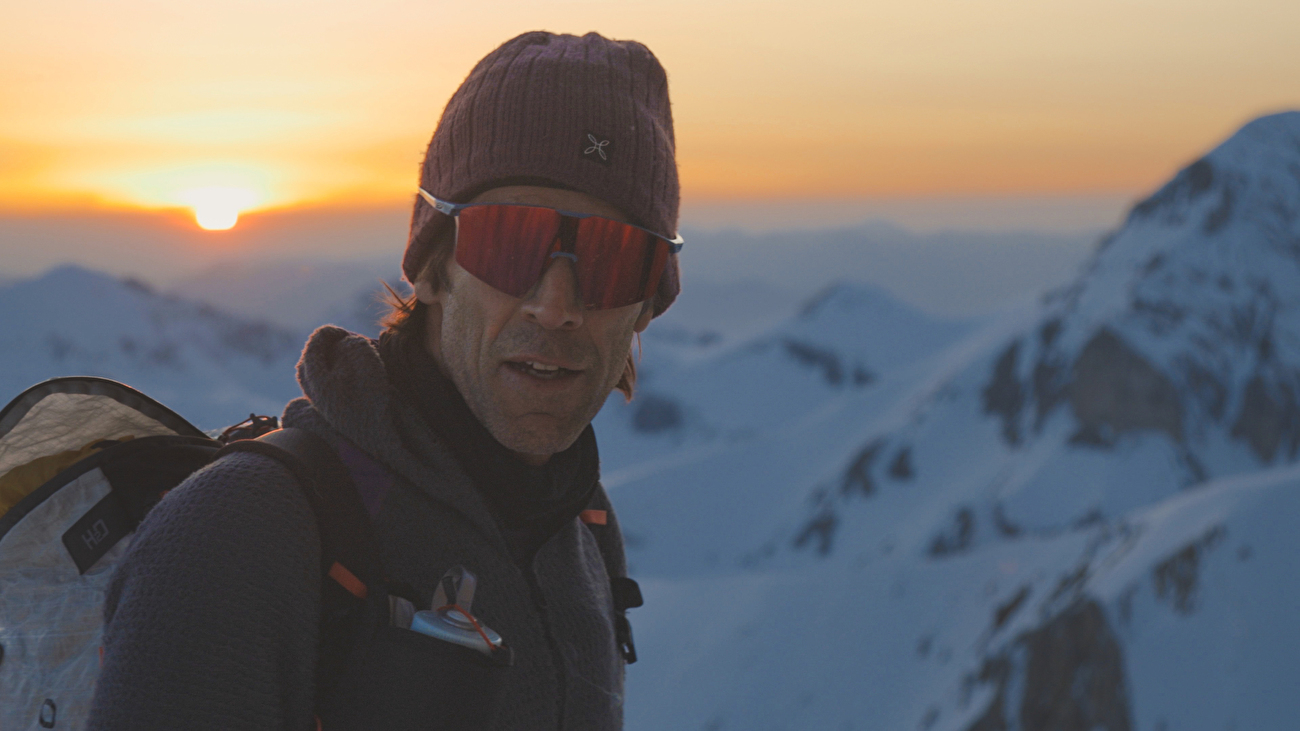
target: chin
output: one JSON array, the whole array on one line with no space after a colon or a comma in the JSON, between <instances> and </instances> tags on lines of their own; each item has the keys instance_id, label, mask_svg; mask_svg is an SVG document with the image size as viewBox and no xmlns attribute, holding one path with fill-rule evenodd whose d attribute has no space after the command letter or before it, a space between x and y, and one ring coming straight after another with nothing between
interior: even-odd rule
<instances>
[{"instance_id":1,"label":"chin","mask_svg":"<svg viewBox=\"0 0 1300 731\"><path fill-rule=\"evenodd\" d=\"M504 446L512 451L525 454L547 456L563 451L573 444L586 426L574 428L570 426L562 427L554 424L538 425L531 425L521 422L540 420L535 417L527 416L514 419L505 419L507 423L498 425L499 428L488 428L495 438ZM542 417L548 421L550 417Z\"/></svg>"},{"instance_id":2,"label":"chin","mask_svg":"<svg viewBox=\"0 0 1300 731\"><path fill-rule=\"evenodd\" d=\"M563 451L571 446L576 440L580 430L570 435L563 435L514 434L508 437L509 441L498 439L504 446L515 452L532 455L547 456Z\"/></svg>"}]
</instances>

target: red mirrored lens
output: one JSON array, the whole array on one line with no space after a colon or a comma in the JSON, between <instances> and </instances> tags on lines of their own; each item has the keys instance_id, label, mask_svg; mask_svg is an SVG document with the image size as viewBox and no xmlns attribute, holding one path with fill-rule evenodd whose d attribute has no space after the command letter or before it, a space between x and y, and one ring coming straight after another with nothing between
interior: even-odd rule
<instances>
[{"instance_id":1,"label":"red mirrored lens","mask_svg":"<svg viewBox=\"0 0 1300 731\"><path fill-rule=\"evenodd\" d=\"M465 208L458 215L457 240L455 257L458 264L472 275L489 285L513 297L523 297L539 279L549 259L549 254L560 247L557 238L561 217L557 211L545 208L508 205L484 205Z\"/></svg>"},{"instance_id":2,"label":"red mirrored lens","mask_svg":"<svg viewBox=\"0 0 1300 731\"><path fill-rule=\"evenodd\" d=\"M663 270L668 252L667 244L654 235L633 226L602 218L580 219L574 252L577 256L577 269L579 286L584 304L594 310L621 307L645 300L653 295Z\"/></svg>"},{"instance_id":3,"label":"red mirrored lens","mask_svg":"<svg viewBox=\"0 0 1300 731\"><path fill-rule=\"evenodd\" d=\"M660 238L634 226L599 217L569 218L568 226L562 226L565 217L554 209L500 204L469 206L458 213L456 259L458 264L476 278L513 297L525 297L555 258L551 255L556 252L574 255L579 290L584 306L594 309L610 309L640 302L653 297L669 255L669 246Z\"/></svg>"}]
</instances>

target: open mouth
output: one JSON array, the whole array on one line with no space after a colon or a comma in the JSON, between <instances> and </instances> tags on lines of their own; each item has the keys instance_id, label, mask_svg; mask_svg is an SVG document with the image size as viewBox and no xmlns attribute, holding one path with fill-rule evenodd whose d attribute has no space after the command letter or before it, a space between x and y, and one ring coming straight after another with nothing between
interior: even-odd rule
<instances>
[{"instance_id":1,"label":"open mouth","mask_svg":"<svg viewBox=\"0 0 1300 731\"><path fill-rule=\"evenodd\" d=\"M507 361L506 365L516 371L537 378L549 380L561 379L578 375L582 371L569 369L558 366L532 361Z\"/></svg>"}]
</instances>

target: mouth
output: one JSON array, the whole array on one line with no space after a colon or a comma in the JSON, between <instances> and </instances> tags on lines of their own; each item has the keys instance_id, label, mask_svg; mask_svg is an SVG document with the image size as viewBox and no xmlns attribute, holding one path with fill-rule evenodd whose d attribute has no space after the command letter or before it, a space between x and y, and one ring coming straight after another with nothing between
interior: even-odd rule
<instances>
[{"instance_id":1,"label":"mouth","mask_svg":"<svg viewBox=\"0 0 1300 731\"><path fill-rule=\"evenodd\" d=\"M576 377L581 374L582 370L569 368L556 364L533 360L512 360L504 362L506 367L521 374L544 380L561 380Z\"/></svg>"}]
</instances>

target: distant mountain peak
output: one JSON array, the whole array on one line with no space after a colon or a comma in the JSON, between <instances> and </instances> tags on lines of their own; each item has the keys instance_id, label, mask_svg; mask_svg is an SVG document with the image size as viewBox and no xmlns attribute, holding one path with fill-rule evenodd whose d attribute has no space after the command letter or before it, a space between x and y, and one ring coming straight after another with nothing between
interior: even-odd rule
<instances>
[{"instance_id":1,"label":"distant mountain peak","mask_svg":"<svg viewBox=\"0 0 1300 731\"><path fill-rule=\"evenodd\" d=\"M1271 157L1286 152L1288 146L1293 154L1292 159L1300 159L1300 110L1290 110L1259 117L1246 124L1215 151L1224 150L1236 155L1242 150L1252 150Z\"/></svg>"},{"instance_id":2,"label":"distant mountain peak","mask_svg":"<svg viewBox=\"0 0 1300 731\"><path fill-rule=\"evenodd\" d=\"M8 315L0 324L0 402L31 385L58 375L99 375L126 382L141 389L205 427L236 421L253 409L275 414L296 392L293 365L301 348L302 334L261 321L232 315L206 304L170 294L160 294L142 280L116 277L74 265L57 266L37 277L0 285L0 311Z\"/></svg>"},{"instance_id":3,"label":"distant mountain peak","mask_svg":"<svg viewBox=\"0 0 1300 731\"><path fill-rule=\"evenodd\" d=\"M854 311L864 314L871 310L887 309L892 312L907 313L913 317L921 318L926 317L920 310L899 300L879 287L865 282L849 281L837 281L830 284L806 300L800 309L798 316L802 319L810 319L839 310Z\"/></svg>"},{"instance_id":4,"label":"distant mountain peak","mask_svg":"<svg viewBox=\"0 0 1300 731\"><path fill-rule=\"evenodd\" d=\"M1300 215L1300 111L1289 111L1254 119L1207 154L1181 170L1154 194L1135 205L1126 224L1155 220L1167 225L1183 225L1197 213L1201 231L1209 236L1225 229L1235 215L1245 214L1261 218L1279 217L1287 224L1293 224Z\"/></svg>"}]
</instances>

